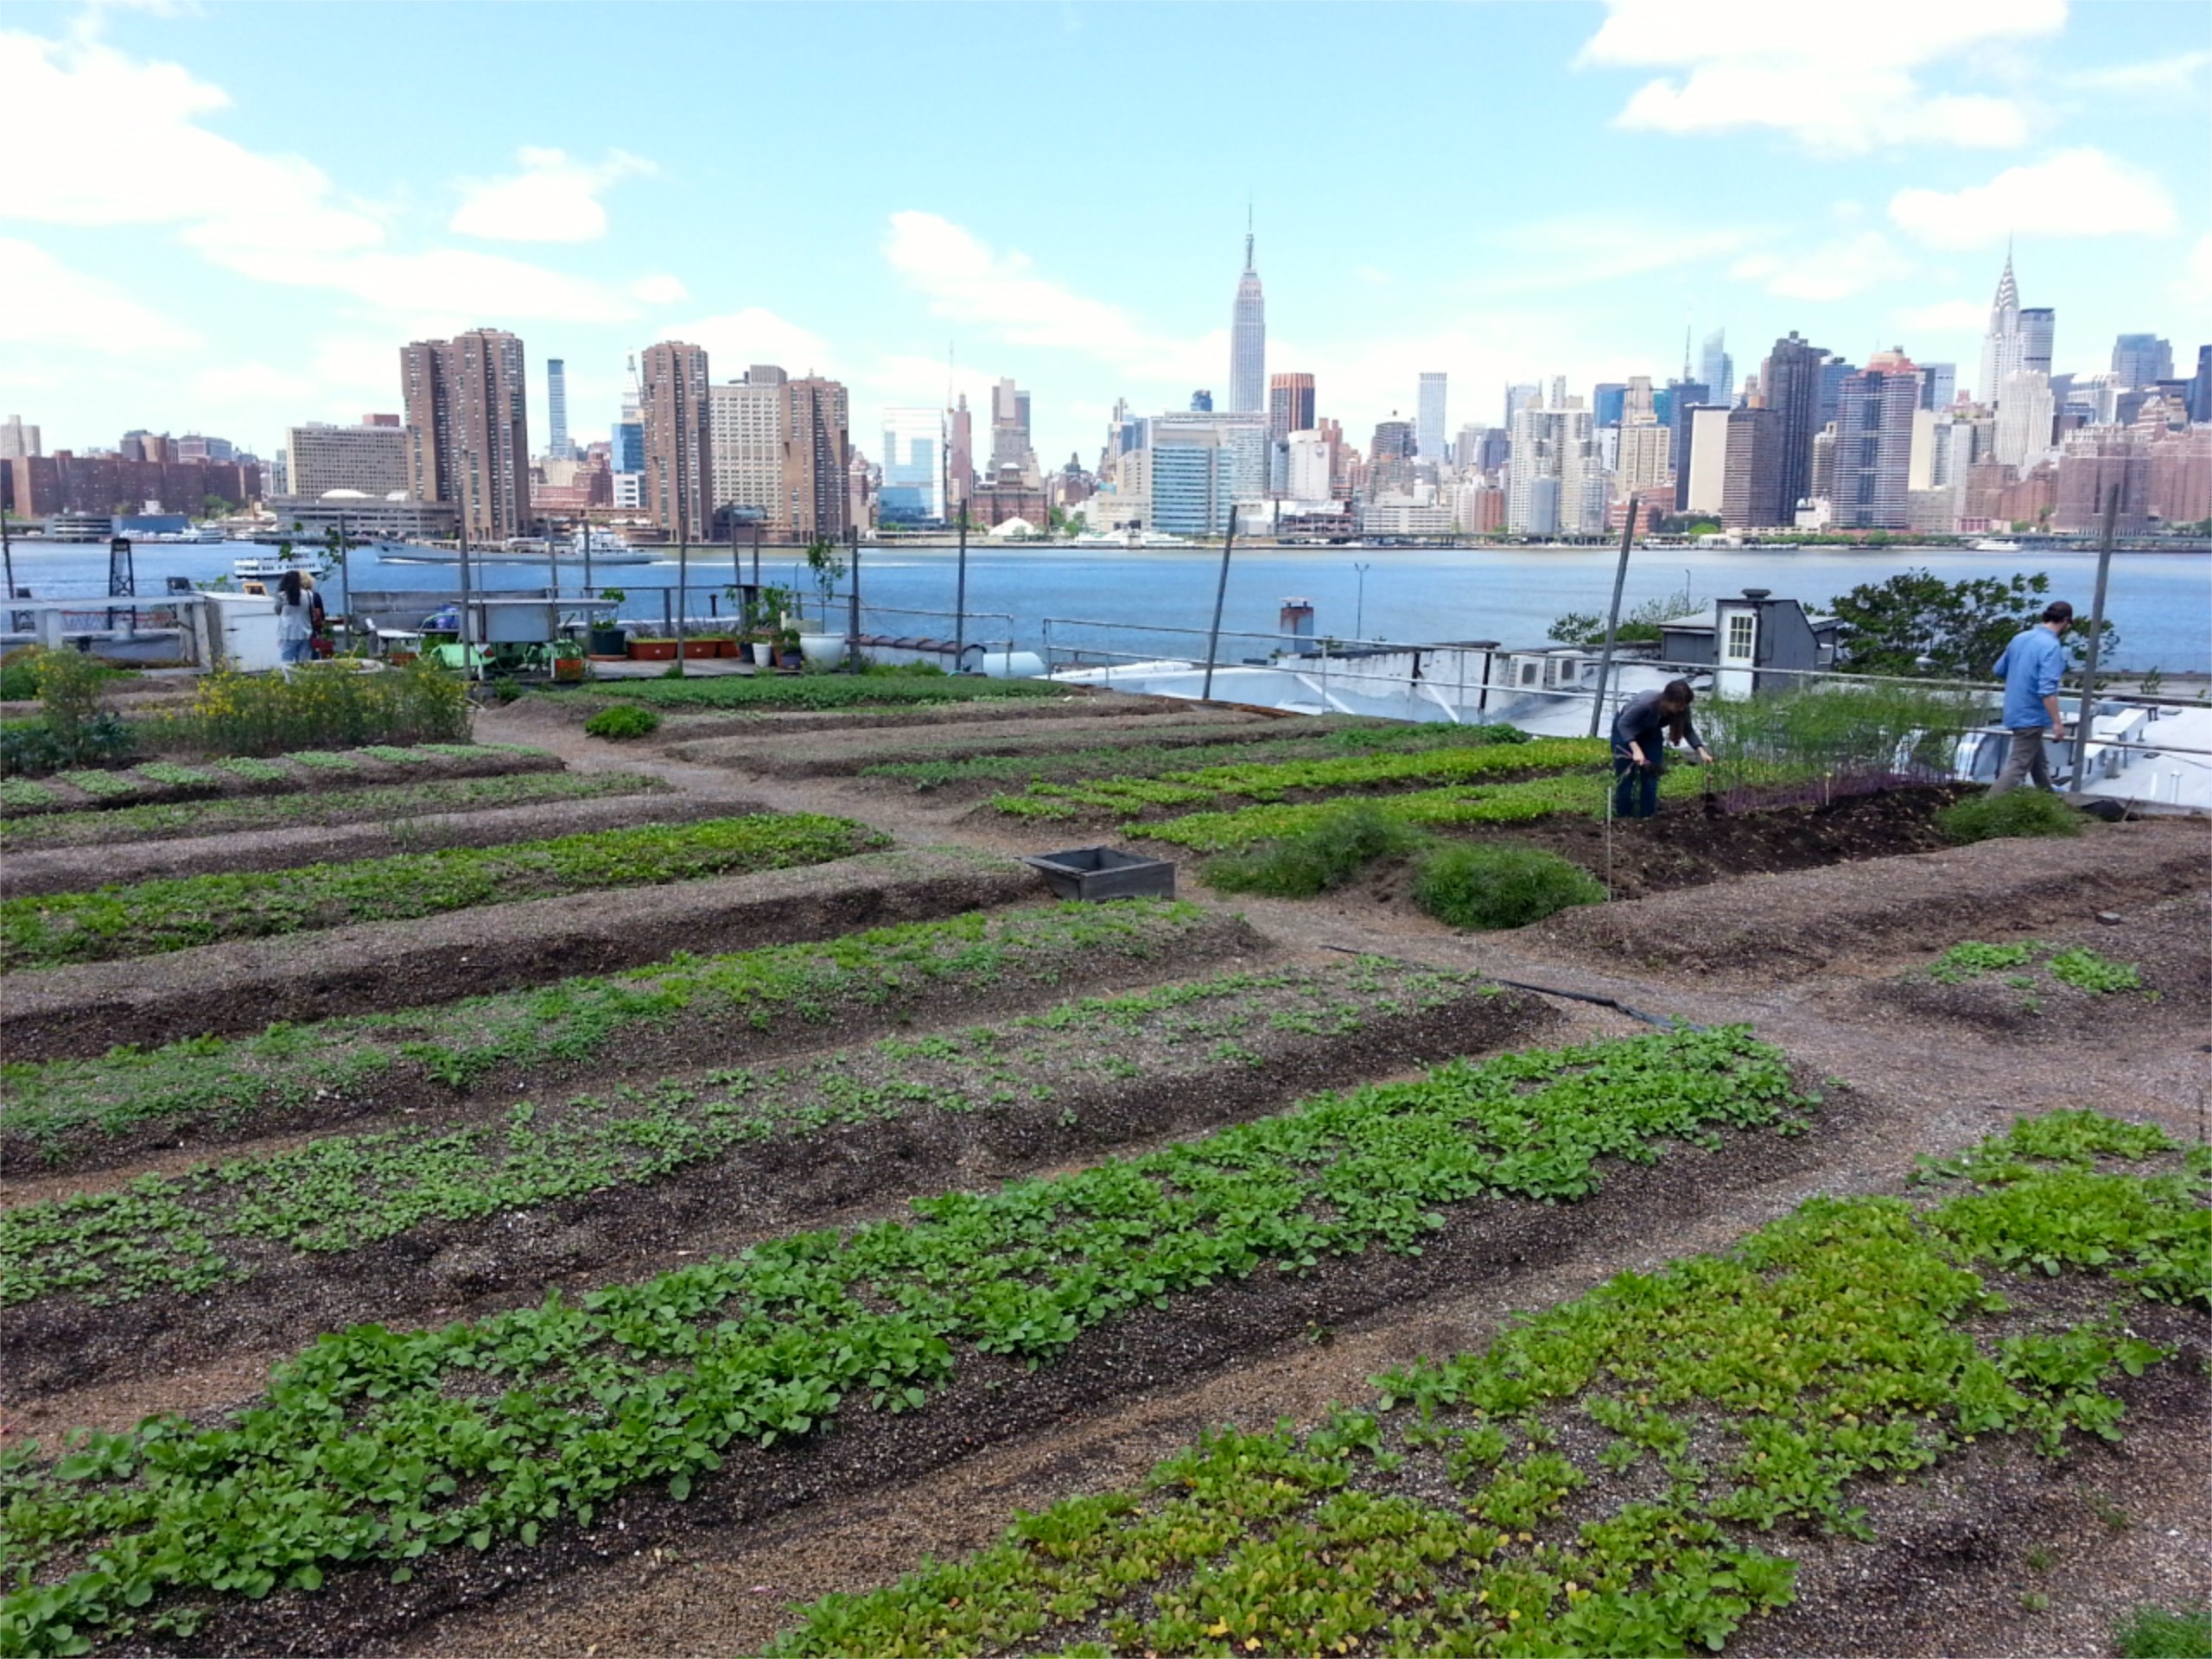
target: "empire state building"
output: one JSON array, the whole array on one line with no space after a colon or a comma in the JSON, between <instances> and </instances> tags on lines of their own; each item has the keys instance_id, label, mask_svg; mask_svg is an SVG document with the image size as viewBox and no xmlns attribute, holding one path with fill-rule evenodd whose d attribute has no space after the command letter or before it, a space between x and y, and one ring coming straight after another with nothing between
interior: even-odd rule
<instances>
[{"instance_id":1,"label":"empire state building","mask_svg":"<svg viewBox=\"0 0 2212 1659\"><path fill-rule=\"evenodd\" d=\"M1258 414L1266 409L1265 334L1264 304L1261 281L1254 264L1254 238L1248 226L1244 268L1238 283L1232 316L1230 412Z\"/></svg>"}]
</instances>

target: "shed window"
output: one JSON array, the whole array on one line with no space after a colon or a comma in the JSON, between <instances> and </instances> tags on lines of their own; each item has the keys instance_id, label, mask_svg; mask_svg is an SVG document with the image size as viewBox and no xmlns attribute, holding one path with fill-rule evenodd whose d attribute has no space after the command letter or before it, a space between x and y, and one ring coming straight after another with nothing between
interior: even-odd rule
<instances>
[{"instance_id":1,"label":"shed window","mask_svg":"<svg viewBox=\"0 0 2212 1659\"><path fill-rule=\"evenodd\" d=\"M1737 613L1728 616L1726 654L1732 660L1747 660L1751 655L1755 634L1756 619L1748 613Z\"/></svg>"}]
</instances>

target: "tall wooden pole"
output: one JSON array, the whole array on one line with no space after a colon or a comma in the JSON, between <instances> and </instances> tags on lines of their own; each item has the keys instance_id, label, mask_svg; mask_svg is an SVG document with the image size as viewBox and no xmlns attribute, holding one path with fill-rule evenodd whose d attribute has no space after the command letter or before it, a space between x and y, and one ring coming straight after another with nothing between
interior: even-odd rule
<instances>
[{"instance_id":1,"label":"tall wooden pole","mask_svg":"<svg viewBox=\"0 0 2212 1659\"><path fill-rule=\"evenodd\" d=\"M956 653L953 671L957 674L964 669L964 629L969 524L967 505L964 501L961 506L958 527L958 549L957 571L955 630Z\"/></svg>"},{"instance_id":2,"label":"tall wooden pole","mask_svg":"<svg viewBox=\"0 0 2212 1659\"><path fill-rule=\"evenodd\" d=\"M1612 661L1630 550L1640 506L1639 499L1631 495L1624 530L1587 734L1594 739L1599 733Z\"/></svg>"},{"instance_id":3,"label":"tall wooden pole","mask_svg":"<svg viewBox=\"0 0 2212 1659\"><path fill-rule=\"evenodd\" d=\"M2116 484L2108 488L2101 532L2098 565L2094 591L2089 634L2072 750L2072 774L2069 792L2077 797L2082 792L2087 750L2093 723L2092 704L2100 652L2110 567L2114 544L2120 487Z\"/></svg>"},{"instance_id":4,"label":"tall wooden pole","mask_svg":"<svg viewBox=\"0 0 2212 1659\"><path fill-rule=\"evenodd\" d=\"M1229 518L1209 641L1208 655L1201 700L1210 701L1225 596L1226 586L1237 522L1237 508L1233 503Z\"/></svg>"}]
</instances>

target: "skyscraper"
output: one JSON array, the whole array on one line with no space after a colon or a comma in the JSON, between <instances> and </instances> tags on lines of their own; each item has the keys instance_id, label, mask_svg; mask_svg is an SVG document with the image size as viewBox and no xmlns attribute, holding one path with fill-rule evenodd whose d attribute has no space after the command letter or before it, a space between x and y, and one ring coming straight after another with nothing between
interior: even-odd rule
<instances>
[{"instance_id":1,"label":"skyscraper","mask_svg":"<svg viewBox=\"0 0 2212 1659\"><path fill-rule=\"evenodd\" d=\"M1761 405L1732 410L1726 417L1721 518L1727 528L1777 528L1794 523L1794 499L1784 508L1780 485L1781 421L1778 410ZM1805 463L1809 473L1809 452Z\"/></svg>"},{"instance_id":2,"label":"skyscraper","mask_svg":"<svg viewBox=\"0 0 2212 1659\"><path fill-rule=\"evenodd\" d=\"M1766 407L1778 417L1773 438L1778 448L1774 471L1780 516L1766 523L1781 526L1794 525L1796 504L1809 494L1813 436L1820 427L1816 418L1821 369L1827 354L1793 332L1777 342L1768 359L1762 381Z\"/></svg>"},{"instance_id":3,"label":"skyscraper","mask_svg":"<svg viewBox=\"0 0 2212 1659\"><path fill-rule=\"evenodd\" d=\"M10 415L4 423L0 423L0 461L42 457L41 427L35 424L26 425L18 415Z\"/></svg>"},{"instance_id":4,"label":"skyscraper","mask_svg":"<svg viewBox=\"0 0 2212 1659\"><path fill-rule=\"evenodd\" d=\"M2196 372L2189 384L2187 410L2189 421L2195 423L2212 423L2212 345L2201 345L2198 351ZM35 429L32 429L34 454L35 450Z\"/></svg>"},{"instance_id":5,"label":"skyscraper","mask_svg":"<svg viewBox=\"0 0 2212 1659\"><path fill-rule=\"evenodd\" d=\"M788 375L773 365L752 365L743 378L710 386L709 395L710 453L709 507L723 523L752 522L785 525L790 505L783 485Z\"/></svg>"},{"instance_id":6,"label":"skyscraper","mask_svg":"<svg viewBox=\"0 0 2212 1659\"><path fill-rule=\"evenodd\" d=\"M1232 314L1230 375L1230 411L1237 413L1264 413L1266 388L1264 304L1261 281L1254 264L1254 237L1248 225L1244 268L1238 283Z\"/></svg>"},{"instance_id":7,"label":"skyscraper","mask_svg":"<svg viewBox=\"0 0 2212 1659\"><path fill-rule=\"evenodd\" d=\"M1019 389L1011 378L1002 378L993 389L992 440L989 464L990 482L996 485L1007 467L1018 470L1023 486L1039 488L1042 480L1030 437L1030 394Z\"/></svg>"},{"instance_id":8,"label":"skyscraper","mask_svg":"<svg viewBox=\"0 0 2212 1659\"><path fill-rule=\"evenodd\" d=\"M1999 387L1990 458L2006 466L2023 469L2031 465L2052 445L2055 407L2048 377L2036 370L2016 370Z\"/></svg>"},{"instance_id":9,"label":"skyscraper","mask_svg":"<svg viewBox=\"0 0 2212 1659\"><path fill-rule=\"evenodd\" d=\"M2001 387L2007 378L2022 367L2021 309L2009 245L2005 265L1993 301L1981 355L1980 383L1973 390L1984 404L1994 404L2001 398Z\"/></svg>"},{"instance_id":10,"label":"skyscraper","mask_svg":"<svg viewBox=\"0 0 2212 1659\"><path fill-rule=\"evenodd\" d=\"M2120 378L2120 390L2133 390L2150 386L2160 380L2172 378L2174 365L2171 342L2149 334L2126 334L2117 336L2111 358L2111 371Z\"/></svg>"},{"instance_id":11,"label":"skyscraper","mask_svg":"<svg viewBox=\"0 0 2212 1659\"><path fill-rule=\"evenodd\" d=\"M956 512L967 499L974 483L974 456L972 417L964 392L960 394L948 417L949 431L945 494L947 515Z\"/></svg>"},{"instance_id":12,"label":"skyscraper","mask_svg":"<svg viewBox=\"0 0 2212 1659\"><path fill-rule=\"evenodd\" d=\"M1290 433L1313 429L1316 416L1315 378L1308 372L1276 373L1270 376L1268 410L1269 435L1277 441L1286 439Z\"/></svg>"},{"instance_id":13,"label":"skyscraper","mask_svg":"<svg viewBox=\"0 0 2212 1659\"><path fill-rule=\"evenodd\" d=\"M564 359L547 359L547 393L549 422L548 455L549 459L566 461L572 456L567 416Z\"/></svg>"},{"instance_id":14,"label":"skyscraper","mask_svg":"<svg viewBox=\"0 0 2212 1659\"><path fill-rule=\"evenodd\" d=\"M2053 346L2055 333L2055 309L2050 308L2025 308L2019 312L2020 343L2019 368L2049 377L2052 375Z\"/></svg>"},{"instance_id":15,"label":"skyscraper","mask_svg":"<svg viewBox=\"0 0 2212 1659\"><path fill-rule=\"evenodd\" d=\"M849 473L850 460L848 391L842 383L811 376L786 382L783 481L788 516L783 520L800 540L820 538L842 539L849 523Z\"/></svg>"},{"instance_id":16,"label":"skyscraper","mask_svg":"<svg viewBox=\"0 0 2212 1659\"><path fill-rule=\"evenodd\" d=\"M940 523L945 517L943 493L944 483L944 413L936 408L886 408L883 416L880 463L883 473L878 509L885 523Z\"/></svg>"},{"instance_id":17,"label":"skyscraper","mask_svg":"<svg viewBox=\"0 0 2212 1659\"><path fill-rule=\"evenodd\" d=\"M1955 363L1935 363L1921 365L1921 407L1925 410L1938 411L1948 409L1955 398L1957 371Z\"/></svg>"},{"instance_id":18,"label":"skyscraper","mask_svg":"<svg viewBox=\"0 0 2212 1659\"><path fill-rule=\"evenodd\" d=\"M1706 335L1700 350L1698 378L1707 385L1711 401L1725 405L1731 402L1734 382L1732 357L1725 350L1725 328L1718 328Z\"/></svg>"},{"instance_id":19,"label":"skyscraper","mask_svg":"<svg viewBox=\"0 0 2212 1659\"><path fill-rule=\"evenodd\" d=\"M1506 528L1512 532L1529 534L1578 533L1604 528L1605 504L1602 474L1599 468L1592 415L1576 400L1559 396L1551 405L1524 404L1516 413L1507 477Z\"/></svg>"},{"instance_id":20,"label":"skyscraper","mask_svg":"<svg viewBox=\"0 0 2212 1659\"><path fill-rule=\"evenodd\" d=\"M1710 390L1704 383L1687 378L1669 382L1667 423L1670 429L1670 453L1677 483L1675 506L1678 512L1689 507L1689 476L1694 447L1692 410L1708 404Z\"/></svg>"},{"instance_id":21,"label":"skyscraper","mask_svg":"<svg viewBox=\"0 0 2212 1659\"><path fill-rule=\"evenodd\" d=\"M531 519L524 346L518 337L501 330L480 328L446 340L414 341L401 348L410 495L416 500L445 502L454 506L461 530L473 542L499 542L521 534Z\"/></svg>"},{"instance_id":22,"label":"skyscraper","mask_svg":"<svg viewBox=\"0 0 2212 1659\"><path fill-rule=\"evenodd\" d=\"M654 522L681 545L707 540L711 533L712 448L710 433L709 358L705 348L683 342L661 342L648 347L644 355L641 385L645 456L644 505Z\"/></svg>"},{"instance_id":23,"label":"skyscraper","mask_svg":"<svg viewBox=\"0 0 2212 1659\"><path fill-rule=\"evenodd\" d=\"M1416 416L1417 454L1421 460L1440 463L1446 459L1447 439L1447 375L1442 372L1422 372L1419 377Z\"/></svg>"},{"instance_id":24,"label":"skyscraper","mask_svg":"<svg viewBox=\"0 0 2212 1659\"><path fill-rule=\"evenodd\" d=\"M1919 409L1920 376L1917 367L1899 350L1876 353L1866 368L1845 378L1839 389L1831 486L1832 523L1840 528L1909 529L1908 495L1915 419Z\"/></svg>"},{"instance_id":25,"label":"skyscraper","mask_svg":"<svg viewBox=\"0 0 2212 1659\"><path fill-rule=\"evenodd\" d=\"M1527 383L1508 384L1505 390L1503 425L1509 435L1512 430L1515 417L1522 409L1541 402L1541 388L1537 385Z\"/></svg>"}]
</instances>

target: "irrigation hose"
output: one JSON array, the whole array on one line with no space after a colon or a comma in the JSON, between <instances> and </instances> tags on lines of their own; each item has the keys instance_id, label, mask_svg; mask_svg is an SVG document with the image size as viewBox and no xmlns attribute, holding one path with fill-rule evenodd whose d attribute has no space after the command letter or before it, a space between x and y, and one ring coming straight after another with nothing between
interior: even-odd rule
<instances>
[{"instance_id":1,"label":"irrigation hose","mask_svg":"<svg viewBox=\"0 0 2212 1659\"><path fill-rule=\"evenodd\" d=\"M1480 976L1496 983L1548 995L1604 1007L1663 1030L1685 1029L1702 1032L1706 1027L1678 1016L1660 1018L1611 997L1518 981L1484 973ZM1435 964L1418 963L1376 951L1326 944L1320 947L1330 951L1357 957L1372 957L1418 969L1433 969Z\"/></svg>"}]
</instances>

